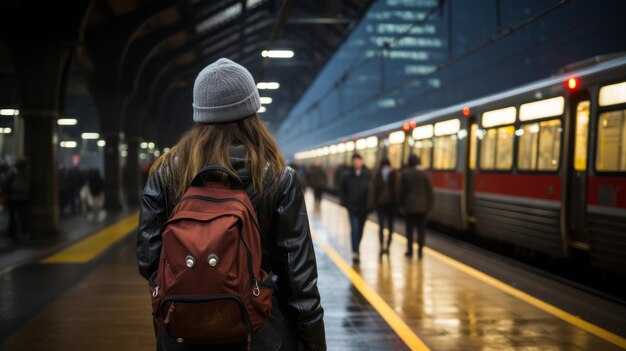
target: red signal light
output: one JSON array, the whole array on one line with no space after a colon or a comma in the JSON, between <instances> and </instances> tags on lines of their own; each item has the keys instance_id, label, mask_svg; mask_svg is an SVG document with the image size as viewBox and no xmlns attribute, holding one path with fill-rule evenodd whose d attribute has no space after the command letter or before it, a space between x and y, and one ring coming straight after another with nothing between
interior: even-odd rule
<instances>
[{"instance_id":1,"label":"red signal light","mask_svg":"<svg viewBox=\"0 0 626 351\"><path fill-rule=\"evenodd\" d=\"M413 128L417 127L416 126L416 121L411 121L410 123L410 127Z\"/></svg>"},{"instance_id":2,"label":"red signal light","mask_svg":"<svg viewBox=\"0 0 626 351\"><path fill-rule=\"evenodd\" d=\"M403 129L405 132L410 130L410 128L411 128L409 123L404 123L403 128Z\"/></svg>"},{"instance_id":3,"label":"red signal light","mask_svg":"<svg viewBox=\"0 0 626 351\"><path fill-rule=\"evenodd\" d=\"M462 112L463 116L467 117L470 115L470 111L471 112L469 107L463 107Z\"/></svg>"},{"instance_id":4,"label":"red signal light","mask_svg":"<svg viewBox=\"0 0 626 351\"><path fill-rule=\"evenodd\" d=\"M577 88L578 86L578 79L574 78L569 78L567 81L567 85L568 89L573 90Z\"/></svg>"}]
</instances>

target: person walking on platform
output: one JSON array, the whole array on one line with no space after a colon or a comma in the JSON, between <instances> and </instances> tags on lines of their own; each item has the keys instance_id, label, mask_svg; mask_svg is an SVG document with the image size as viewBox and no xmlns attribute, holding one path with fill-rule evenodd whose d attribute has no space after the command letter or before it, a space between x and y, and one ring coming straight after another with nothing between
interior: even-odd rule
<instances>
[{"instance_id":1,"label":"person walking on platform","mask_svg":"<svg viewBox=\"0 0 626 351\"><path fill-rule=\"evenodd\" d=\"M396 213L396 182L397 176L396 171L391 168L391 164L389 158L383 158L372 181L369 193L369 197L370 207L376 209L379 227L379 237L380 247L379 256L383 257L383 254L389 254L389 249L391 242L394 229L394 221ZM388 229L388 234L385 247L384 233L385 225Z\"/></svg>"},{"instance_id":2,"label":"person walking on platform","mask_svg":"<svg viewBox=\"0 0 626 351\"><path fill-rule=\"evenodd\" d=\"M246 340L215 345L200 345L170 336L171 328L156 328L158 350L243 350L247 349L258 350L326 350L323 310L317 285L317 267L304 198L298 178L294 170L286 166L286 162L275 140L257 114L260 104L259 94L252 75L246 68L228 59L222 58L203 69L196 78L193 91L193 118L195 125L185 133L174 147L155 161L143 191L137 239L137 256L141 275L150 282L157 272L163 239L161 229L174 209L184 204L181 198L189 189L200 173L222 179L223 191L244 189L255 212L247 212L256 221L247 223L239 233L252 227L257 228L263 255L258 259L264 272L272 272L279 280L270 282L253 279L258 285L246 295L246 301L267 292L268 284L278 285L272 294L268 320ZM174 324L170 316L178 322L179 331L194 327L204 321L210 329L226 325L235 317L249 330L251 321L232 312L237 302L243 314L255 312L233 299L233 301L195 303L196 308L188 308L189 303L169 303L166 320ZM224 257L218 254L194 260L182 253L182 266L200 270L210 270L212 266L228 270L233 257ZM206 310L213 306L225 309L214 316L196 322L177 319L180 313ZM229 206L242 206L249 201L238 200ZM205 286L219 284L215 282L196 282ZM225 335L211 335L216 339ZM197 200L191 204L201 206ZM158 288L152 296L160 294ZM240 323L235 327L244 330ZM243 278L232 276L238 281ZM215 170L206 174L207 169Z\"/></svg>"},{"instance_id":3,"label":"person walking on platform","mask_svg":"<svg viewBox=\"0 0 626 351\"><path fill-rule=\"evenodd\" d=\"M21 157L16 160L15 165L10 169L7 181L8 183L8 204L9 220L8 231L11 238L17 241L22 240L27 240L30 236L29 225L29 221L27 217L27 203L30 193L30 173L28 161L25 157Z\"/></svg>"},{"instance_id":4,"label":"person walking on platform","mask_svg":"<svg viewBox=\"0 0 626 351\"><path fill-rule=\"evenodd\" d=\"M408 160L408 165L402 171L398 188L398 197L400 204L404 209L406 225L406 236L408 240L407 250L404 255L411 258L413 254L413 229L417 227L418 256L421 260L423 253L423 249L425 244L426 230L425 228L427 216L431 209L434 201L432 184L428 175L421 166L421 160L417 155L411 154Z\"/></svg>"},{"instance_id":5,"label":"person walking on platform","mask_svg":"<svg viewBox=\"0 0 626 351\"><path fill-rule=\"evenodd\" d=\"M324 169L322 167L319 158L314 164L310 166L307 175L307 182L310 187L313 188L315 201L315 206L319 206L321 202L323 192L327 189L327 175Z\"/></svg>"},{"instance_id":6,"label":"person walking on platform","mask_svg":"<svg viewBox=\"0 0 626 351\"><path fill-rule=\"evenodd\" d=\"M340 189L340 203L348 210L351 229L352 259L354 263L359 263L359 248L363 233L365 222L370 211L368 200L368 195L371 178L370 172L363 164L361 154L355 153L352 157L353 166L342 179Z\"/></svg>"}]
</instances>

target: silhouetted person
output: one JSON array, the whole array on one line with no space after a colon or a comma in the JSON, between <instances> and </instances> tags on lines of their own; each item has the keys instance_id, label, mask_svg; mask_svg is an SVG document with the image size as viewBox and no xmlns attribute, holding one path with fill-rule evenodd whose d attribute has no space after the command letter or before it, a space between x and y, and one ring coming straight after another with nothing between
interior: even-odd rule
<instances>
[{"instance_id":1,"label":"silhouetted person","mask_svg":"<svg viewBox=\"0 0 626 351\"><path fill-rule=\"evenodd\" d=\"M417 226L418 256L421 259L423 249L425 242L426 231L425 230L426 218L432 207L434 201L432 185L428 175L421 166L421 159L416 155L412 154L409 156L408 165L402 171L398 189L398 198L400 201L400 205L404 207L406 226L406 234L408 241L407 251L404 256L411 257L413 254L413 229Z\"/></svg>"},{"instance_id":2,"label":"silhouetted person","mask_svg":"<svg viewBox=\"0 0 626 351\"><path fill-rule=\"evenodd\" d=\"M380 249L379 256L389 252L389 248L391 243L394 226L393 227L396 211L396 185L397 173L391 167L390 159L384 158L377 170L372 180L369 196L370 207L375 208L377 213L379 226L379 235ZM385 248L384 231L386 225L388 229L388 234Z\"/></svg>"},{"instance_id":3,"label":"silhouetted person","mask_svg":"<svg viewBox=\"0 0 626 351\"><path fill-rule=\"evenodd\" d=\"M310 166L307 175L307 180L309 185L314 191L315 202L316 206L320 204L323 192L327 187L327 175L325 171L321 166L320 160L316 160L314 164Z\"/></svg>"},{"instance_id":4,"label":"silhouetted person","mask_svg":"<svg viewBox=\"0 0 626 351\"><path fill-rule=\"evenodd\" d=\"M342 205L348 209L351 228L352 258L354 263L359 263L359 246L362 238L365 222L369 211L368 204L368 194L371 177L369 170L364 166L360 155L355 153L352 158L353 166L350 171L346 173L342 180L340 190L340 200Z\"/></svg>"},{"instance_id":5,"label":"silhouetted person","mask_svg":"<svg viewBox=\"0 0 626 351\"><path fill-rule=\"evenodd\" d=\"M8 203L9 221L8 230L10 237L15 240L28 239L30 235L27 214L27 203L30 193L30 174L28 162L26 158L20 156L17 160L15 165L9 170L8 183Z\"/></svg>"}]
</instances>

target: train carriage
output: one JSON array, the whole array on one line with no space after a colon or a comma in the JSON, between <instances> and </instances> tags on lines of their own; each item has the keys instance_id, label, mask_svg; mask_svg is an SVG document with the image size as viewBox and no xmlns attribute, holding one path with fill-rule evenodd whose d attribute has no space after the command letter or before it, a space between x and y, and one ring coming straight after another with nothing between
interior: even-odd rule
<instances>
[{"instance_id":1,"label":"train carriage","mask_svg":"<svg viewBox=\"0 0 626 351\"><path fill-rule=\"evenodd\" d=\"M367 165L372 168L383 155L389 157L394 168L400 168L406 161L410 152L418 154L429 173L435 190L435 206L430 216L431 220L445 226L511 243L556 257L569 257L573 250L587 251L593 266L626 274L626 56L606 56L585 64L577 64L568 72L520 87L439 110L417 115L405 120L346 137L338 145L330 144L297 153L296 159L308 160L312 154L324 157L324 147L343 145L344 152L342 160L348 163L350 153L345 146L352 142L355 150L363 154Z\"/></svg>"}]
</instances>

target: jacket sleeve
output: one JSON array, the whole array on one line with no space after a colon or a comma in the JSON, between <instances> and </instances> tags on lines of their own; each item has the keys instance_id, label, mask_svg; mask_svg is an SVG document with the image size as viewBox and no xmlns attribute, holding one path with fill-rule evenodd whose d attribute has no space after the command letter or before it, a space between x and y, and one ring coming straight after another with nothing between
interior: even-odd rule
<instances>
[{"instance_id":1,"label":"jacket sleeve","mask_svg":"<svg viewBox=\"0 0 626 351\"><path fill-rule=\"evenodd\" d=\"M160 176L160 170L157 170L148 178L143 192L141 204L136 246L138 263L140 273L145 279L149 279L152 274L157 271L162 242L161 233L161 228L168 217L166 202L166 196L161 185Z\"/></svg>"},{"instance_id":2,"label":"jacket sleeve","mask_svg":"<svg viewBox=\"0 0 626 351\"><path fill-rule=\"evenodd\" d=\"M315 254L310 232L307 213L301 187L292 170L288 169L284 174L275 215L276 222L276 253L281 264L279 269L282 276L280 281L280 295L285 304L286 312L295 318L299 350L326 350L325 333L323 319L323 311L317 286L317 271Z\"/></svg>"}]
</instances>

